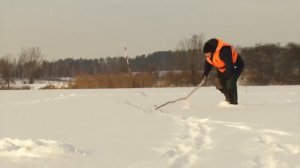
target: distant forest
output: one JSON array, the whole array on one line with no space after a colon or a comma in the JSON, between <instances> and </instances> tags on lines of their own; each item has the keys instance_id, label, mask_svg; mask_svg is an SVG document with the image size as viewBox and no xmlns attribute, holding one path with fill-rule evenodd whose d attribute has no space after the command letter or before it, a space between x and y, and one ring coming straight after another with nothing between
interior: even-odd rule
<instances>
[{"instance_id":1,"label":"distant forest","mask_svg":"<svg viewBox=\"0 0 300 168\"><path fill-rule=\"evenodd\" d=\"M42 52L39 47L28 48L22 49L18 58L14 58L10 55L6 55L0 59L0 77L8 85L16 79L22 79L26 80L30 83L34 83L35 79L54 80L59 80L65 77L70 77L74 79L72 88L100 88L123 87L157 87L180 86L187 86L196 85L201 80L203 71L204 60L203 53L201 52L204 40L203 35L195 35L191 38L182 40L175 51L160 51L145 55L141 55L128 59L129 65L127 63L127 58L123 56L92 59L76 59L70 58L51 61L44 59ZM289 43L283 47L279 44L260 44L250 47L236 47L245 62L246 66L244 71L240 79L240 84L245 85L267 85L274 84L278 85L295 84L300 84L300 45L295 43ZM210 77L214 77L214 72L211 72Z\"/></svg>"}]
</instances>

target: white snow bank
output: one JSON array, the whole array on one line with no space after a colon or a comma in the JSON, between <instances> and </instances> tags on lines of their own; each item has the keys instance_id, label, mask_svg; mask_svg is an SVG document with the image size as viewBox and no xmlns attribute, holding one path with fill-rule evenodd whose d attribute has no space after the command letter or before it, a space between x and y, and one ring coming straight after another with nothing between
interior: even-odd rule
<instances>
[{"instance_id":1,"label":"white snow bank","mask_svg":"<svg viewBox=\"0 0 300 168\"><path fill-rule=\"evenodd\" d=\"M68 84L71 79L69 80L54 81L42 80L36 80L34 84L29 84L28 82L21 80L17 80L13 83L11 83L11 87L20 88L24 87L28 87L32 90L37 90L45 87L49 85L51 85L57 88L67 88L68 86Z\"/></svg>"},{"instance_id":2,"label":"white snow bank","mask_svg":"<svg viewBox=\"0 0 300 168\"><path fill-rule=\"evenodd\" d=\"M80 151L71 145L51 140L39 139L35 140L29 139L24 140L16 139L6 138L0 140L0 157L11 158L47 158L68 155L85 155L85 153Z\"/></svg>"}]
</instances>

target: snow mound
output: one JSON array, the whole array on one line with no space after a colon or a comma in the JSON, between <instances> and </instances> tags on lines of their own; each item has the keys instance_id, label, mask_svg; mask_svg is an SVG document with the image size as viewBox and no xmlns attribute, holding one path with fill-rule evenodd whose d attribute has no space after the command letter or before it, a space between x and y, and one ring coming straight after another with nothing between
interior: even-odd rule
<instances>
[{"instance_id":1,"label":"snow mound","mask_svg":"<svg viewBox=\"0 0 300 168\"><path fill-rule=\"evenodd\" d=\"M189 110L191 107L191 102L189 101L185 101L181 102L180 106L182 110Z\"/></svg>"},{"instance_id":2,"label":"snow mound","mask_svg":"<svg viewBox=\"0 0 300 168\"><path fill-rule=\"evenodd\" d=\"M226 101L221 101L218 105L218 107L223 108L234 107L237 105L233 105Z\"/></svg>"},{"instance_id":3,"label":"snow mound","mask_svg":"<svg viewBox=\"0 0 300 168\"><path fill-rule=\"evenodd\" d=\"M7 138L0 140L0 157L13 158L46 158L63 156L70 155L85 155L85 153L81 152L71 145L51 140L38 139L36 140L29 139L23 140Z\"/></svg>"}]
</instances>

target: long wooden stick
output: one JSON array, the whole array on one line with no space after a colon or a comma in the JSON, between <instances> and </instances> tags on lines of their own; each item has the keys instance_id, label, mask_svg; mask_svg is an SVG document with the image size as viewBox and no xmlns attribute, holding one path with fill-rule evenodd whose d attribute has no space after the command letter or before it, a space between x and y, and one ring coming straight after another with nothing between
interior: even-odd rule
<instances>
[{"instance_id":1,"label":"long wooden stick","mask_svg":"<svg viewBox=\"0 0 300 168\"><path fill-rule=\"evenodd\" d=\"M187 96L180 98L179 98L175 100L169 101L161 105L157 106L155 106L155 110L157 110L164 106L166 106L168 104L177 102L183 100L185 100L189 97L199 88L205 83L205 79L203 79L201 83L194 88Z\"/></svg>"}]
</instances>

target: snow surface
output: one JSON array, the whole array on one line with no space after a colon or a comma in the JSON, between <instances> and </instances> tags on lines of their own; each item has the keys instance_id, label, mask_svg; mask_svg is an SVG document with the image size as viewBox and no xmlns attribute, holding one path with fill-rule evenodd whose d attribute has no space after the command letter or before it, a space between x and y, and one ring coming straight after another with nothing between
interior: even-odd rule
<instances>
[{"instance_id":1,"label":"snow surface","mask_svg":"<svg viewBox=\"0 0 300 168\"><path fill-rule=\"evenodd\" d=\"M208 168L300 168L300 86L265 86L263 87L239 87L239 106L234 106L224 103L222 95L212 87L200 88L187 100L167 105L156 111L153 106L188 95L192 88L121 89L75 90L44 90L0 91L0 168L64 168L68 167L77 168L195 168L203 167Z\"/></svg>"}]
</instances>

